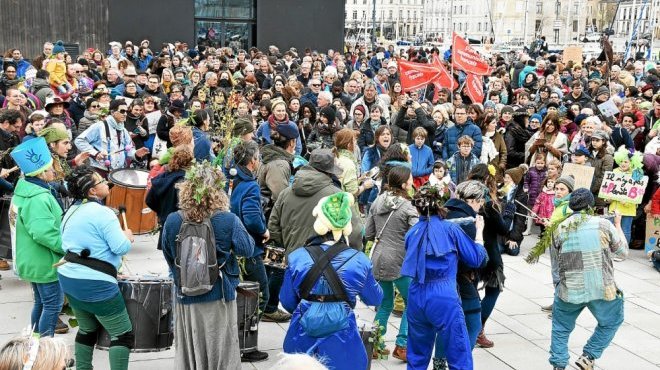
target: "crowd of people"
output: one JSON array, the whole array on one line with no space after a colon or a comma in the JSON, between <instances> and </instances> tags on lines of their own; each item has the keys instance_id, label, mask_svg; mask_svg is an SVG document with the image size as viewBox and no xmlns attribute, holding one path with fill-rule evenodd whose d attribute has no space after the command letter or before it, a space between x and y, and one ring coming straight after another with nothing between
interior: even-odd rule
<instances>
[{"instance_id":1,"label":"crowd of people","mask_svg":"<svg viewBox=\"0 0 660 370\"><path fill-rule=\"evenodd\" d=\"M402 60L429 64L435 54L449 67L452 50L354 46L338 51L215 48L178 42L153 48L147 39L139 44L111 42L108 46L69 56L61 42L45 42L42 53L30 61L16 48L4 54L0 84L0 188L10 202L14 257L0 259L0 271L14 268L19 278L31 284L35 300L30 322L34 332L46 338L70 329L57 317L66 303L79 321L74 347L76 368L90 369L99 329L110 333L110 369L126 369L135 334L118 285L124 255L130 252L133 234L105 204L112 172L128 168L150 171L146 204L158 215L158 243L175 284L174 327L177 369L239 369L241 362L264 361L269 355L257 349L241 352L238 339L236 290L242 280L259 284L258 321L291 322L283 343L284 353L305 353L322 361L293 356L282 359L294 368L365 369L368 362L390 355L415 369L473 369L472 348L496 346L486 333L488 319L505 287L505 255L519 256L524 237L537 232L540 240L526 258L531 262L549 250L555 293L553 304L542 307L553 319L549 364L558 370L569 366L568 338L582 309L588 308L600 323L575 364L582 370L592 369L623 321L623 294L615 283L613 264L633 249L644 249L651 265L660 271L660 247L646 244L646 218L660 217L660 193L656 184L660 155L660 65L644 60L588 60L565 62L557 54L514 52L487 57L493 72L484 79L484 101L472 101L464 88L465 72L451 68L460 86L454 91L429 85L414 91L401 84L398 63ZM1 348L0 361L20 369L28 358L33 369L59 369L69 355L55 341L14 339ZM394 349L377 340L372 353L366 353L353 311L358 300L377 309L374 332L383 337L391 314L402 317ZM613 174L640 185L629 200L604 196L603 187ZM185 252L208 253L213 268L199 270ZM287 268L271 264L270 251L285 249ZM594 176L586 180L562 170L569 165ZM207 278L205 284L189 277L198 273Z\"/></svg>"}]
</instances>

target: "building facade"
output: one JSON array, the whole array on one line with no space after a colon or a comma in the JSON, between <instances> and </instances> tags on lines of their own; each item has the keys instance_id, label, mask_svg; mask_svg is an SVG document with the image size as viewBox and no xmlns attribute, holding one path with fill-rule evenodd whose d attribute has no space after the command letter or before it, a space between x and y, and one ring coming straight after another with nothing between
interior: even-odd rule
<instances>
[{"instance_id":1,"label":"building facade","mask_svg":"<svg viewBox=\"0 0 660 370\"><path fill-rule=\"evenodd\" d=\"M424 15L424 0L345 0L345 32L347 37L356 37L371 33L372 27L375 27L377 37L381 37L388 40L395 40L404 39L411 40L417 37L420 37L423 32ZM375 7L375 25L373 17L374 5Z\"/></svg>"}]
</instances>

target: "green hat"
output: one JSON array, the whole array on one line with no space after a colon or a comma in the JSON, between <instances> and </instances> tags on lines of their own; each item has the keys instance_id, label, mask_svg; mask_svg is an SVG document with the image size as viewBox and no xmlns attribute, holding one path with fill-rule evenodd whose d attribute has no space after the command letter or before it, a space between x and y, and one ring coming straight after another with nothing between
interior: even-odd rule
<instances>
[{"instance_id":1,"label":"green hat","mask_svg":"<svg viewBox=\"0 0 660 370\"><path fill-rule=\"evenodd\" d=\"M47 144L70 138L67 132L61 129L54 127L50 127L42 129L39 135L45 139Z\"/></svg>"},{"instance_id":2,"label":"green hat","mask_svg":"<svg viewBox=\"0 0 660 370\"><path fill-rule=\"evenodd\" d=\"M236 137L241 136L245 134L254 132L254 126L251 117L247 116L248 117L239 117L235 119L234 124L232 130L232 136Z\"/></svg>"},{"instance_id":3,"label":"green hat","mask_svg":"<svg viewBox=\"0 0 660 370\"><path fill-rule=\"evenodd\" d=\"M342 234L348 236L352 231L352 227L351 223L352 215L351 207L354 202L353 196L346 192L339 192L332 195L320 199L312 214L317 218L314 224L314 230L320 235L324 235L331 231L335 240L339 240Z\"/></svg>"}]
</instances>

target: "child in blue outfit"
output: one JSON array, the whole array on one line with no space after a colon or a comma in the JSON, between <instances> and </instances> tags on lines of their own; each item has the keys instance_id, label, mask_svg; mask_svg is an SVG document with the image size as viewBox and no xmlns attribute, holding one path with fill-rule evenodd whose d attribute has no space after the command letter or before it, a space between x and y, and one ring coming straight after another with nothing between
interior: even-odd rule
<instances>
[{"instance_id":1,"label":"child in blue outfit","mask_svg":"<svg viewBox=\"0 0 660 370\"><path fill-rule=\"evenodd\" d=\"M414 144L409 145L409 149L412 160L412 168L413 184L415 188L419 188L428 182L429 176L433 172L434 158L432 149L424 143L426 142L427 132L423 127L418 127L413 132Z\"/></svg>"},{"instance_id":2,"label":"child in blue outfit","mask_svg":"<svg viewBox=\"0 0 660 370\"><path fill-rule=\"evenodd\" d=\"M467 179L468 174L473 167L480 163L480 159L474 154L471 152L474 145L474 141L471 137L464 135L459 138L457 142L459 150L450 157L446 162L452 182L455 184L459 184Z\"/></svg>"}]
</instances>

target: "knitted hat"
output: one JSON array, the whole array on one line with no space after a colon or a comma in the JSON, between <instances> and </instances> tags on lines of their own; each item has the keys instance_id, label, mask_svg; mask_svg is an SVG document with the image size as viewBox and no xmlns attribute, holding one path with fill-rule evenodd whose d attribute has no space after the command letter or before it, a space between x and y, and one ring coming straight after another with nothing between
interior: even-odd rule
<instances>
[{"instance_id":1,"label":"knitted hat","mask_svg":"<svg viewBox=\"0 0 660 370\"><path fill-rule=\"evenodd\" d=\"M249 133L254 132L254 126L250 117L239 117L235 119L234 124L232 130L232 136L242 136Z\"/></svg>"},{"instance_id":2,"label":"knitted hat","mask_svg":"<svg viewBox=\"0 0 660 370\"><path fill-rule=\"evenodd\" d=\"M535 119L539 121L541 124L543 121L543 119L541 115L537 113L530 115L530 121Z\"/></svg>"},{"instance_id":3,"label":"knitted hat","mask_svg":"<svg viewBox=\"0 0 660 370\"><path fill-rule=\"evenodd\" d=\"M363 115L364 116L366 116L366 110L364 106L362 105L357 105L354 110L354 112L359 110Z\"/></svg>"},{"instance_id":4,"label":"knitted hat","mask_svg":"<svg viewBox=\"0 0 660 370\"><path fill-rule=\"evenodd\" d=\"M64 130L51 126L43 129L39 134L39 136L43 137L48 144L62 140L69 139L68 133Z\"/></svg>"},{"instance_id":5,"label":"knitted hat","mask_svg":"<svg viewBox=\"0 0 660 370\"><path fill-rule=\"evenodd\" d=\"M352 226L351 222L352 216L351 207L354 202L353 196L346 192L339 192L320 199L318 203L313 210L312 214L316 219L313 226L316 233L320 235L325 235L330 232L332 232L334 240L338 241L342 235L348 237L352 231Z\"/></svg>"},{"instance_id":6,"label":"knitted hat","mask_svg":"<svg viewBox=\"0 0 660 370\"><path fill-rule=\"evenodd\" d=\"M574 120L575 124L579 126L583 120L587 118L588 116L585 114L578 114L575 118Z\"/></svg>"},{"instance_id":7,"label":"knitted hat","mask_svg":"<svg viewBox=\"0 0 660 370\"><path fill-rule=\"evenodd\" d=\"M27 176L36 176L50 168L53 162L53 159L48 147L44 138L39 137L24 142L13 149L10 154L23 173Z\"/></svg>"},{"instance_id":8,"label":"knitted hat","mask_svg":"<svg viewBox=\"0 0 660 370\"><path fill-rule=\"evenodd\" d=\"M575 187L575 180L573 176L572 175L568 175L566 176L561 176L557 181L556 179L556 184L563 184L568 188L569 192L573 191Z\"/></svg>"},{"instance_id":9,"label":"knitted hat","mask_svg":"<svg viewBox=\"0 0 660 370\"><path fill-rule=\"evenodd\" d=\"M325 117L328 119L328 124L333 124L335 120L336 116L336 112L334 107L331 106L327 106L322 109L321 108L320 116Z\"/></svg>"},{"instance_id":10,"label":"knitted hat","mask_svg":"<svg viewBox=\"0 0 660 370\"><path fill-rule=\"evenodd\" d=\"M602 86L598 88L596 93L595 96L596 97L600 95L606 94L609 98L610 94L610 91L608 87L606 86Z\"/></svg>"},{"instance_id":11,"label":"knitted hat","mask_svg":"<svg viewBox=\"0 0 660 370\"><path fill-rule=\"evenodd\" d=\"M594 138L598 138L606 142L609 140L609 136L607 132L603 130L598 130L594 131L591 137Z\"/></svg>"},{"instance_id":12,"label":"knitted hat","mask_svg":"<svg viewBox=\"0 0 660 370\"><path fill-rule=\"evenodd\" d=\"M489 100L488 100L484 102L484 109L490 108L495 109L496 109L496 105L493 101Z\"/></svg>"},{"instance_id":13,"label":"knitted hat","mask_svg":"<svg viewBox=\"0 0 660 370\"><path fill-rule=\"evenodd\" d=\"M584 188L580 188L572 192L570 196L569 203L569 208L575 212L577 212L587 208L591 208L595 205L595 201L594 197L592 193L589 189Z\"/></svg>"},{"instance_id":14,"label":"knitted hat","mask_svg":"<svg viewBox=\"0 0 660 370\"><path fill-rule=\"evenodd\" d=\"M59 53L65 53L66 51L64 48L63 41L59 40L58 40L53 47L52 51L52 55L55 55Z\"/></svg>"},{"instance_id":15,"label":"knitted hat","mask_svg":"<svg viewBox=\"0 0 660 370\"><path fill-rule=\"evenodd\" d=\"M513 114L513 108L510 106L504 106L501 111L501 114L508 113Z\"/></svg>"},{"instance_id":16,"label":"knitted hat","mask_svg":"<svg viewBox=\"0 0 660 370\"><path fill-rule=\"evenodd\" d=\"M529 167L525 164L522 164L517 167L509 169L505 171L505 174L510 176L514 182L515 184L519 184Z\"/></svg>"}]
</instances>

